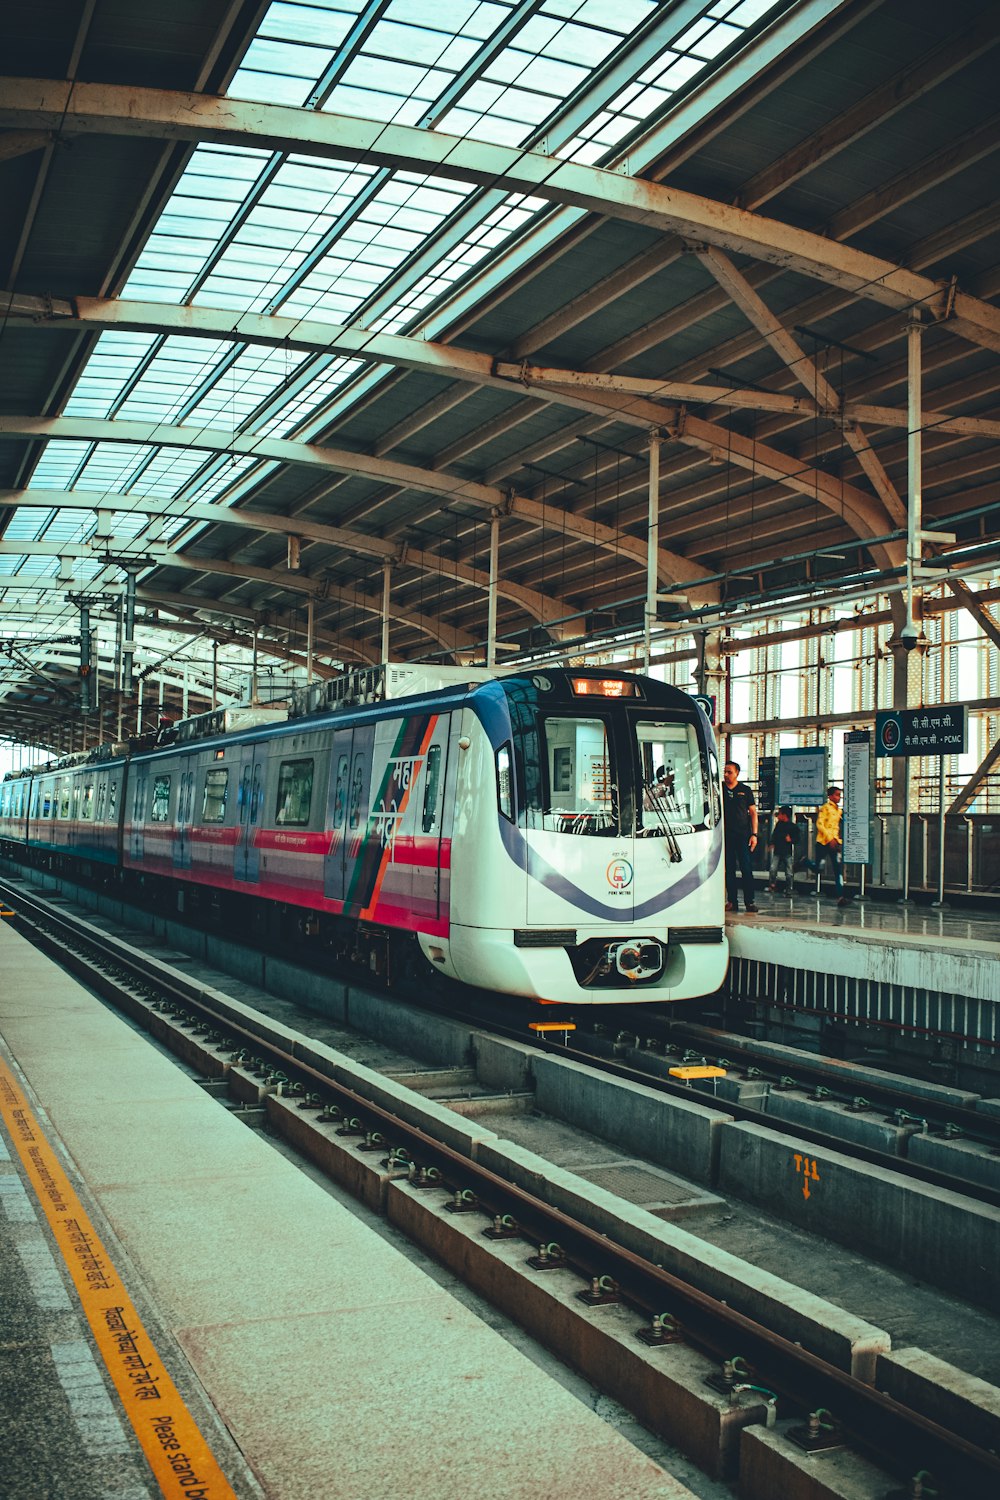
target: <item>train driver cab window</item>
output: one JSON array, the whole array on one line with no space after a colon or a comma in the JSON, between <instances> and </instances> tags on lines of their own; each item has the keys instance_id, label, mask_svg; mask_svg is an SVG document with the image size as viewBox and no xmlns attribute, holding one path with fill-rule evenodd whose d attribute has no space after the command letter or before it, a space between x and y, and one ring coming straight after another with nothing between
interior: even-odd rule
<instances>
[{"instance_id":1,"label":"train driver cab window","mask_svg":"<svg viewBox=\"0 0 1000 1500\"><path fill-rule=\"evenodd\" d=\"M689 722L668 722L639 719L635 725L639 756L642 791L640 802L640 821L643 834L680 835L713 826L716 820L707 771L694 724Z\"/></svg>"},{"instance_id":2,"label":"train driver cab window","mask_svg":"<svg viewBox=\"0 0 1000 1500\"><path fill-rule=\"evenodd\" d=\"M422 833L429 834L439 832L440 819L438 809L442 754L442 746L434 744L429 747L424 770L424 791L421 821Z\"/></svg>"},{"instance_id":3,"label":"train driver cab window","mask_svg":"<svg viewBox=\"0 0 1000 1500\"><path fill-rule=\"evenodd\" d=\"M229 776L229 769L225 767L212 767L206 773L201 818L202 822L223 823L225 816Z\"/></svg>"},{"instance_id":4,"label":"train driver cab window","mask_svg":"<svg viewBox=\"0 0 1000 1500\"><path fill-rule=\"evenodd\" d=\"M160 775L154 776L151 813L151 821L155 823L165 823L168 819L171 781L170 775Z\"/></svg>"},{"instance_id":5,"label":"train driver cab window","mask_svg":"<svg viewBox=\"0 0 1000 1500\"><path fill-rule=\"evenodd\" d=\"M275 821L278 826L304 826L308 824L310 814L314 773L314 761L310 758L280 762L275 812Z\"/></svg>"},{"instance_id":6,"label":"train driver cab window","mask_svg":"<svg viewBox=\"0 0 1000 1500\"><path fill-rule=\"evenodd\" d=\"M565 833L611 836L618 833L617 794L608 728L603 718L545 716L541 726L549 791L541 813L541 826L546 830Z\"/></svg>"}]
</instances>

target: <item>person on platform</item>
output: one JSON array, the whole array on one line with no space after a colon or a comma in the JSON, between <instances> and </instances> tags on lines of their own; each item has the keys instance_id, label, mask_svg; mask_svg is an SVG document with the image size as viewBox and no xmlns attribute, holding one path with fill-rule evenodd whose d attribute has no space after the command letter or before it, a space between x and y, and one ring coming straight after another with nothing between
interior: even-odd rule
<instances>
[{"instance_id":1,"label":"person on platform","mask_svg":"<svg viewBox=\"0 0 1000 1500\"><path fill-rule=\"evenodd\" d=\"M816 869L821 869L823 852L825 851L834 877L838 906L848 905L850 898L845 893L843 878L841 827L842 810L841 805L842 793L838 787L830 787L827 791L827 799L817 814L816 827L816 839L820 854Z\"/></svg>"},{"instance_id":2,"label":"person on platform","mask_svg":"<svg viewBox=\"0 0 1000 1500\"><path fill-rule=\"evenodd\" d=\"M742 882L746 912L756 912L752 855L757 846L758 828L758 816L752 789L739 779L740 764L730 761L724 765L723 786L725 834L726 911L737 912L739 887Z\"/></svg>"},{"instance_id":3,"label":"person on platform","mask_svg":"<svg viewBox=\"0 0 1000 1500\"><path fill-rule=\"evenodd\" d=\"M768 891L776 892L779 873L784 877L786 891L792 889L795 847L795 827L792 821L792 808L788 804L778 808L767 846L770 853Z\"/></svg>"}]
</instances>

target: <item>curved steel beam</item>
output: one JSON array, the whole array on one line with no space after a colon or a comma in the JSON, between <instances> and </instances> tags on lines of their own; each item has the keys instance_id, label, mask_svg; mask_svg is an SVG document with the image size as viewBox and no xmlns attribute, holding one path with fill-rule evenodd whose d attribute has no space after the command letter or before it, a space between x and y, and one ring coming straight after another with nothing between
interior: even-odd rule
<instances>
[{"instance_id":1,"label":"curved steel beam","mask_svg":"<svg viewBox=\"0 0 1000 1500\"><path fill-rule=\"evenodd\" d=\"M1000 309L882 258L748 211L656 183L554 157L425 129L261 102L107 84L7 77L0 80L0 125L23 130L136 136L261 148L427 173L519 193L680 234L789 269L892 307L906 309L917 304L969 340L1000 350Z\"/></svg>"},{"instance_id":2,"label":"curved steel beam","mask_svg":"<svg viewBox=\"0 0 1000 1500\"><path fill-rule=\"evenodd\" d=\"M131 492L122 494L82 490L22 490L0 490L0 508L7 506L48 509L71 508L89 511L144 514L152 518L176 516L192 522L234 526L301 537L305 540L344 546L350 551L436 574L445 566L449 575L470 586L485 591L489 590L489 574L463 563L443 562L440 556L365 533L321 523L304 516L286 516L259 511L160 499ZM517 604L542 625L564 617L568 608L562 601L502 578L498 582L499 595ZM273 576L277 581L286 582L286 575L275 569ZM132 545L142 545L142 536L132 539ZM295 574L287 574L288 585Z\"/></svg>"},{"instance_id":3,"label":"curved steel beam","mask_svg":"<svg viewBox=\"0 0 1000 1500\"><path fill-rule=\"evenodd\" d=\"M144 566L169 567L188 572L234 578L243 581L258 581L306 595L318 600L330 600L377 615L381 615L381 596L356 594L295 572L285 572L222 559L171 554L162 544L143 547L140 541L141 552L137 559ZM447 651L471 651L477 643L467 632L442 626L428 616L403 610L393 605L390 597L390 613L393 619L429 636ZM100 554L86 544L68 544L52 541L16 541L0 539L0 556L24 556L31 555L100 561ZM226 612L226 604L187 597L189 606ZM39 589L52 590L52 579L39 581Z\"/></svg>"},{"instance_id":4,"label":"curved steel beam","mask_svg":"<svg viewBox=\"0 0 1000 1500\"><path fill-rule=\"evenodd\" d=\"M533 501L511 498L509 493L453 475L323 445L181 425L73 417L43 417L0 415L0 437L45 441L60 439L93 442L115 442L170 447L215 453L230 452L268 462L300 465L389 483L454 502L459 501L478 509L501 510L562 530L562 514L547 506L545 514ZM578 535L614 552L633 558L636 546L641 547L644 566L645 544L607 528L581 525ZM660 580L668 583L708 575L708 570L662 547L658 553ZM230 511L226 508L209 518L214 523L223 522ZM296 534L296 518L286 518L289 532ZM654 408L657 421L663 421L664 408ZM567 516L567 530L573 518Z\"/></svg>"}]
</instances>

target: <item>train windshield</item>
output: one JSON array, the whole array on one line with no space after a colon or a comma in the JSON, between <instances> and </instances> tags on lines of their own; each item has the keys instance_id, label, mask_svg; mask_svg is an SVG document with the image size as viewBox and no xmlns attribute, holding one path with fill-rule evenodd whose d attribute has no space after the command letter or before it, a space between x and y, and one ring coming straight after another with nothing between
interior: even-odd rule
<instances>
[{"instance_id":1,"label":"train windshield","mask_svg":"<svg viewBox=\"0 0 1000 1500\"><path fill-rule=\"evenodd\" d=\"M674 721L637 716L633 721L638 759L637 823L642 836L662 836L669 840L713 826L718 821L717 766L709 767L694 724L689 721Z\"/></svg>"},{"instance_id":2,"label":"train windshield","mask_svg":"<svg viewBox=\"0 0 1000 1500\"><path fill-rule=\"evenodd\" d=\"M719 821L718 767L713 750L706 750L694 720L658 715L652 710L617 707L594 713L541 713L537 717L538 775L527 775L527 826L558 833L610 837L628 836L663 837L674 860L682 858L677 840L713 826Z\"/></svg>"},{"instance_id":3,"label":"train windshield","mask_svg":"<svg viewBox=\"0 0 1000 1500\"><path fill-rule=\"evenodd\" d=\"M614 836L620 831L620 826L609 725L603 716L588 717L550 714L544 716L540 724L546 783L541 809L529 810L530 825L550 831L576 834Z\"/></svg>"}]
</instances>

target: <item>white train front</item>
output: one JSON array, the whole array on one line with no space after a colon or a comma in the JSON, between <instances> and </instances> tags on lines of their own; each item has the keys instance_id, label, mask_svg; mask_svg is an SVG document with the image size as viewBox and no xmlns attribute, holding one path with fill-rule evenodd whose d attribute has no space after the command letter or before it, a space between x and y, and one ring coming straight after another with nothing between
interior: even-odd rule
<instances>
[{"instance_id":1,"label":"white train front","mask_svg":"<svg viewBox=\"0 0 1000 1500\"><path fill-rule=\"evenodd\" d=\"M106 753L6 781L0 791L0 838L53 865L80 864L127 884L182 891L265 926L275 920L391 979L425 962L453 980L550 1003L672 1001L714 993L724 981L728 955L723 926L724 877L719 768L711 729L702 711L681 691L629 673L555 669L332 711L197 739L179 725L174 744Z\"/></svg>"}]
</instances>

